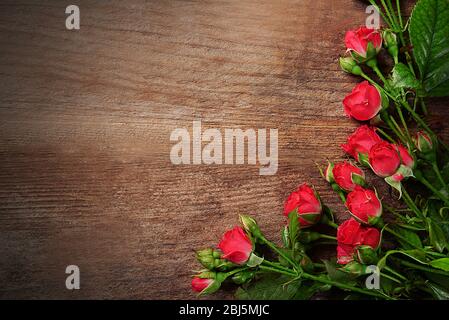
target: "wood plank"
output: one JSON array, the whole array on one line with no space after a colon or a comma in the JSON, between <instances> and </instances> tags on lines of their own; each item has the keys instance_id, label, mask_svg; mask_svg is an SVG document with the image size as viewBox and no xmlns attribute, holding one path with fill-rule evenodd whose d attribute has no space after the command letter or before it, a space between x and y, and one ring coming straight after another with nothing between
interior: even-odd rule
<instances>
[{"instance_id":1,"label":"wood plank","mask_svg":"<svg viewBox=\"0 0 449 320\"><path fill-rule=\"evenodd\" d=\"M10 1L0 3L0 298L196 298L189 289L190 271L198 268L192 250L214 245L225 230L236 224L238 213L251 213L261 222L263 230L272 238L278 239L278 231L284 220L281 214L285 196L303 180L315 184L327 203L336 206L342 219L346 216L342 207L319 176L314 163L344 157L339 145L357 124L344 117L341 100L358 80L340 72L337 59L344 50L342 39L346 29L365 23L364 3L358 1L294 0L166 1L77 1L81 11L81 30L65 30L65 4L55 0L39 1ZM175 166L170 161L170 133L177 127L191 128L193 119L201 119L204 128L277 128L279 132L279 170L275 176L259 176L257 167L249 165ZM447 100L437 100L431 103L436 125L447 139ZM68 291L65 287L65 266L77 264L81 271L81 291ZM211 298L230 298L232 292L223 292Z\"/></svg>"}]
</instances>

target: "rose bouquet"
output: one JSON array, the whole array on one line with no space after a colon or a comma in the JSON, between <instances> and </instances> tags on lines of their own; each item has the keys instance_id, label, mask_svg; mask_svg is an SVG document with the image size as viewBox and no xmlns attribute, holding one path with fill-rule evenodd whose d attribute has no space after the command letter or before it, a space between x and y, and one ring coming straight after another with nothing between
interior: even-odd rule
<instances>
[{"instance_id":1,"label":"rose bouquet","mask_svg":"<svg viewBox=\"0 0 449 320\"><path fill-rule=\"evenodd\" d=\"M400 1L370 1L384 18L386 25L381 31L362 27L345 34L346 56L339 59L341 68L346 72L364 79L342 101L347 116L362 123L341 147L352 160L334 163L330 162L321 173L351 214L351 218L338 225L330 208L323 204L317 191L306 183L290 194L283 207L287 224L281 231L282 247L267 239L254 219L246 215L240 215L241 225L225 233L216 250L209 248L197 252L196 257L204 268L193 277L191 289L202 294L210 294L216 291L226 282L237 284L236 297L242 299L309 299L322 292L331 297L350 299L355 298L390 299L449 299L449 149L431 129L425 119L428 113L426 103L428 97L449 96L449 0L420 0L413 9L410 19L406 22L401 14ZM365 179L364 170L370 170L395 191L398 201L391 205ZM330 246L335 250L330 259L318 260L315 254Z\"/></svg>"}]
</instances>

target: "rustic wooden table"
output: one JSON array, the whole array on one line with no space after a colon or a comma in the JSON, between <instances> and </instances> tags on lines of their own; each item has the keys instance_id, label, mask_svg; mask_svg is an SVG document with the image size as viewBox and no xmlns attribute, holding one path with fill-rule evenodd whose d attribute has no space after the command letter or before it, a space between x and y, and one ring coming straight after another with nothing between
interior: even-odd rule
<instances>
[{"instance_id":1,"label":"rustic wooden table","mask_svg":"<svg viewBox=\"0 0 449 320\"><path fill-rule=\"evenodd\" d=\"M281 224L283 201L290 191L303 181L314 183L328 204L334 205L338 201L319 177L314 162L344 158L339 146L357 124L344 117L341 100L358 80L339 71L337 59L344 51L343 38L345 30L365 23L365 3L357 1L295 0L169 1L77 1L81 14L81 30L66 30L65 25L67 2L10 0L0 3L0 298L195 298L189 287L191 271L199 267L193 257L193 249L215 245L224 231L236 224L239 213L252 213L269 236L277 240ZM201 119L203 128L277 128L279 132L279 169L275 175L260 177L258 167L253 165L173 165L170 160L170 133L177 127L191 128L193 119ZM431 103L435 128L448 137L447 100L437 100ZM65 267L72 264L78 265L81 272L81 290L68 291L65 287ZM229 298L232 294L224 292L212 298ZM338 209L344 217L344 209L337 204Z\"/></svg>"}]
</instances>

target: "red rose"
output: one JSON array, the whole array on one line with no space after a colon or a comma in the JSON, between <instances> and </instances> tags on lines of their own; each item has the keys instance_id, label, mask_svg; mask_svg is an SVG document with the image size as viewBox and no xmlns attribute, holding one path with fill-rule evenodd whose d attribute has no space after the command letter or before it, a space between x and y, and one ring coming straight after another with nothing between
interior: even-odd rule
<instances>
[{"instance_id":1,"label":"red rose","mask_svg":"<svg viewBox=\"0 0 449 320\"><path fill-rule=\"evenodd\" d=\"M252 252L253 248L252 243L248 236L241 227L237 226L230 230L225 233L218 246L224 255L221 257L236 264L242 265L246 263L250 256Z\"/></svg>"},{"instance_id":2,"label":"red rose","mask_svg":"<svg viewBox=\"0 0 449 320\"><path fill-rule=\"evenodd\" d=\"M367 156L371 148L376 144L383 140L378 136L376 132L376 128L370 127L366 125L358 127L354 133L348 137L347 143L341 146L345 152L353 157L361 163L360 155Z\"/></svg>"},{"instance_id":3,"label":"red rose","mask_svg":"<svg viewBox=\"0 0 449 320\"><path fill-rule=\"evenodd\" d=\"M412 155L410 154L408 149L402 145L398 145L396 146L399 153L401 159L401 163L407 167L412 168L414 167L415 161Z\"/></svg>"},{"instance_id":4,"label":"red rose","mask_svg":"<svg viewBox=\"0 0 449 320\"><path fill-rule=\"evenodd\" d=\"M380 233L378 229L371 227L365 227L355 220L351 218L340 225L337 230L337 240L338 244L337 249L337 256L339 264L346 264L353 260L353 256L357 247L364 245L369 246L374 249L377 249L380 243Z\"/></svg>"},{"instance_id":5,"label":"red rose","mask_svg":"<svg viewBox=\"0 0 449 320\"><path fill-rule=\"evenodd\" d=\"M337 246L337 263L342 264L346 264L354 260L353 257L355 250L354 246L339 243Z\"/></svg>"},{"instance_id":6,"label":"red rose","mask_svg":"<svg viewBox=\"0 0 449 320\"><path fill-rule=\"evenodd\" d=\"M293 211L296 210L298 217L299 223L302 228L308 227L316 223L320 220L322 211L321 203L318 197L313 189L304 183L298 187L298 189L290 194L284 205L284 215L287 216Z\"/></svg>"},{"instance_id":7,"label":"red rose","mask_svg":"<svg viewBox=\"0 0 449 320\"><path fill-rule=\"evenodd\" d=\"M418 131L415 138L415 143L418 150L419 151L423 153L429 153L433 151L433 144L432 140L425 132L421 131Z\"/></svg>"},{"instance_id":8,"label":"red rose","mask_svg":"<svg viewBox=\"0 0 449 320\"><path fill-rule=\"evenodd\" d=\"M212 279L207 279L196 277L194 277L191 282L191 286L193 291L197 292L201 292L213 283L215 281Z\"/></svg>"},{"instance_id":9,"label":"red rose","mask_svg":"<svg viewBox=\"0 0 449 320\"><path fill-rule=\"evenodd\" d=\"M350 94L345 97L343 101L344 109L346 115L360 121L366 121L371 119L375 117L379 112L382 108L382 99L380 94L377 88L369 84L368 81L363 81L355 86Z\"/></svg>"},{"instance_id":10,"label":"red rose","mask_svg":"<svg viewBox=\"0 0 449 320\"><path fill-rule=\"evenodd\" d=\"M382 141L372 147L369 153L369 162L371 167L376 174L381 177L386 177L394 175L398 169L401 164L401 159L397 147L394 145L385 141Z\"/></svg>"},{"instance_id":11,"label":"red rose","mask_svg":"<svg viewBox=\"0 0 449 320\"><path fill-rule=\"evenodd\" d=\"M382 213L382 205L375 192L369 189L365 189L359 186L355 186L355 190L348 194L347 199L345 204L348 209L353 217L360 222L366 224L375 224L378 220Z\"/></svg>"},{"instance_id":12,"label":"red rose","mask_svg":"<svg viewBox=\"0 0 449 320\"><path fill-rule=\"evenodd\" d=\"M335 164L332 170L332 175L333 179L338 186L342 189L346 191L353 191L357 184L353 179L358 176L360 181L362 181L366 178L362 170L356 166L350 163L345 161L345 162Z\"/></svg>"},{"instance_id":13,"label":"red rose","mask_svg":"<svg viewBox=\"0 0 449 320\"><path fill-rule=\"evenodd\" d=\"M381 35L377 30L364 27L360 27L359 29L347 31L345 37L345 44L347 48L347 51L354 53L358 56L367 60L375 56L380 50L382 46L382 39ZM368 44L371 43L374 50L373 52L368 50Z\"/></svg>"}]
</instances>

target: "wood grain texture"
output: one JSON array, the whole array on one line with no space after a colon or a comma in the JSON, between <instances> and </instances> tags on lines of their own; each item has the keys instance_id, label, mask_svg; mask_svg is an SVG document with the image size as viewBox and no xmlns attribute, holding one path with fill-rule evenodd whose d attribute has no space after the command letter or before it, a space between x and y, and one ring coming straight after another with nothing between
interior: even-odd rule
<instances>
[{"instance_id":1,"label":"wood grain texture","mask_svg":"<svg viewBox=\"0 0 449 320\"><path fill-rule=\"evenodd\" d=\"M189 287L191 270L198 269L192 250L214 245L226 229L236 224L239 213L252 213L270 238L278 239L278 231L284 220L281 214L284 198L302 181L314 183L328 205L335 205L342 218L346 216L342 207L319 176L314 162L345 157L338 146L357 124L344 117L341 100L358 80L339 71L337 59L344 50L342 39L346 29L365 23L365 4L358 1L292 0L166 1L76 1L81 10L81 30L65 30L65 7L70 4L62 1L10 0L0 4L0 298L116 298L163 299L195 298ZM201 119L204 128L277 128L279 132L279 170L275 176L259 176L257 167L249 165L177 166L170 163L170 132L177 127L191 128L193 119ZM447 100L435 100L429 104L435 117L434 125L444 136L448 136ZM71 292L65 288L65 266L77 264L81 271L81 290ZM232 292L222 292L210 298L231 298Z\"/></svg>"}]
</instances>

